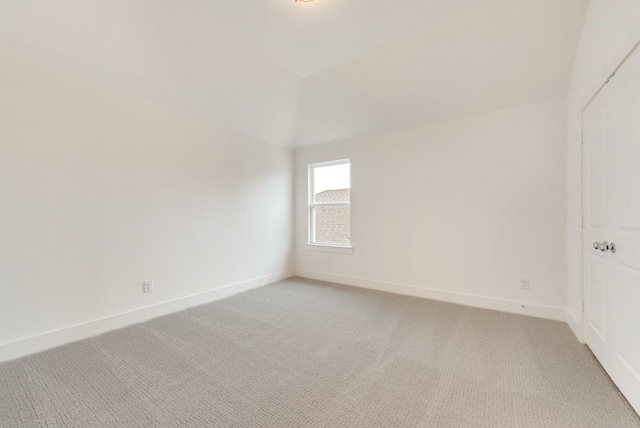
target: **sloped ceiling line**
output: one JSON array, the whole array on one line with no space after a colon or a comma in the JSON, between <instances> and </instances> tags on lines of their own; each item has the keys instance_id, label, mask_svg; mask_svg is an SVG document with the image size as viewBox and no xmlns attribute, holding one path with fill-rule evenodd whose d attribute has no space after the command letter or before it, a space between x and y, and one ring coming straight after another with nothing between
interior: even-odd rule
<instances>
[{"instance_id":1,"label":"sloped ceiling line","mask_svg":"<svg viewBox=\"0 0 640 428\"><path fill-rule=\"evenodd\" d=\"M0 43L37 47L69 60L69 69L115 85L121 89L196 114L241 133L266 142L288 147L323 143L462 117L553 97L566 93L588 0L487 0L480 2L465 0L406 0L401 6L387 0L317 0L311 3L297 3L291 0L186 0L178 2L167 0L108 1L102 0L61 0L54 2L25 0L0 3Z\"/></svg>"}]
</instances>

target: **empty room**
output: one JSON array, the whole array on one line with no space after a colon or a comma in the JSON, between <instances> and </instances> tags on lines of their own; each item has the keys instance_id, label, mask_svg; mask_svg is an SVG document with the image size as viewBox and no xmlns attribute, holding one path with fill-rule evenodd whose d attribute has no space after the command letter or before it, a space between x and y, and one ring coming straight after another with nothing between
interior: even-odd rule
<instances>
[{"instance_id":1,"label":"empty room","mask_svg":"<svg viewBox=\"0 0 640 428\"><path fill-rule=\"evenodd\" d=\"M640 1L633 0L265 0L0 0L0 428L126 427L326 427L331 428L498 427L640 428Z\"/></svg>"}]
</instances>

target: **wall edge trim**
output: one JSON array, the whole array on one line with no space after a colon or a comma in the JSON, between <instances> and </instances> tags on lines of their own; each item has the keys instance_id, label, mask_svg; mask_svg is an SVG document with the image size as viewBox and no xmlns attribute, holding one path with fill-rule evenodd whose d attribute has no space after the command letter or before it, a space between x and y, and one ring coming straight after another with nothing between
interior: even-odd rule
<instances>
[{"instance_id":1,"label":"wall edge trim","mask_svg":"<svg viewBox=\"0 0 640 428\"><path fill-rule=\"evenodd\" d=\"M582 323L579 317L574 314L571 310L567 308L566 311L566 321L569 326L579 342L585 344Z\"/></svg>"},{"instance_id":2,"label":"wall edge trim","mask_svg":"<svg viewBox=\"0 0 640 428\"><path fill-rule=\"evenodd\" d=\"M346 285L411 296L480 308L541 318L566 322L566 308L550 306L497 298L436 289L407 284L397 283L343 275L303 269L296 269L296 276L304 278L330 282Z\"/></svg>"},{"instance_id":3,"label":"wall edge trim","mask_svg":"<svg viewBox=\"0 0 640 428\"><path fill-rule=\"evenodd\" d=\"M287 270L231 284L194 294L93 320L5 343L0 345L0 362L8 361L109 332L193 307L219 300L294 276L294 270Z\"/></svg>"}]
</instances>

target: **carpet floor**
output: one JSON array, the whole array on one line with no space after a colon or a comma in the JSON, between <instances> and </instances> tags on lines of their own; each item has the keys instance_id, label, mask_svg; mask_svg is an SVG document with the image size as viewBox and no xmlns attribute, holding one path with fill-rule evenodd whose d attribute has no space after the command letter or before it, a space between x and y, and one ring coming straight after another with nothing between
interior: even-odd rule
<instances>
[{"instance_id":1,"label":"carpet floor","mask_svg":"<svg viewBox=\"0 0 640 428\"><path fill-rule=\"evenodd\" d=\"M585 346L580 345L564 323L295 278L222 300L0 365L0 427L478 427L640 427L639 419Z\"/></svg>"}]
</instances>

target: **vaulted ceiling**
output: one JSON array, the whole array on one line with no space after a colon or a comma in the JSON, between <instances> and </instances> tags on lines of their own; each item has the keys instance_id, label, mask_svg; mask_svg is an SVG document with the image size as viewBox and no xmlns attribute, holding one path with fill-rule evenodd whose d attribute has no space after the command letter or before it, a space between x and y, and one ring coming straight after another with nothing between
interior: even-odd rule
<instances>
[{"instance_id":1,"label":"vaulted ceiling","mask_svg":"<svg viewBox=\"0 0 640 428\"><path fill-rule=\"evenodd\" d=\"M587 0L317 0L308 4L291 0L68 0L23 0L0 3L0 48L36 56L71 73L87 74L106 84L196 114L257 139L284 146L315 144L447 120L566 94Z\"/></svg>"}]
</instances>

